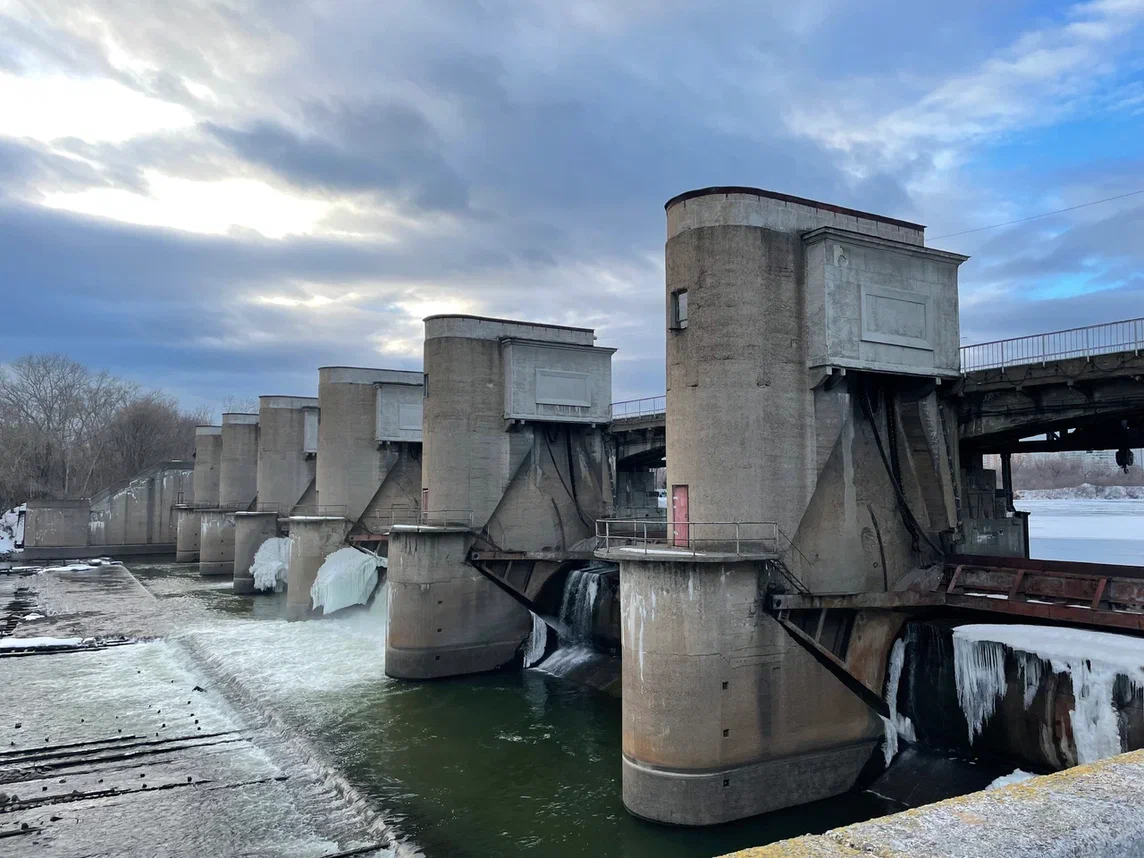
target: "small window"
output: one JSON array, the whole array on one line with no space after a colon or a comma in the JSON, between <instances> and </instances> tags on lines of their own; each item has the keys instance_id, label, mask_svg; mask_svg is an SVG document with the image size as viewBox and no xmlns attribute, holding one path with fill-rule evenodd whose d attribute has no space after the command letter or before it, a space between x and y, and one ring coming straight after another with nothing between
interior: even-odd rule
<instances>
[{"instance_id":1,"label":"small window","mask_svg":"<svg viewBox=\"0 0 1144 858\"><path fill-rule=\"evenodd\" d=\"M427 398L429 394L429 374L424 372L423 377L423 398Z\"/></svg>"},{"instance_id":2,"label":"small window","mask_svg":"<svg viewBox=\"0 0 1144 858\"><path fill-rule=\"evenodd\" d=\"M688 294L687 290L677 291L671 294L671 328L679 330L688 328Z\"/></svg>"}]
</instances>

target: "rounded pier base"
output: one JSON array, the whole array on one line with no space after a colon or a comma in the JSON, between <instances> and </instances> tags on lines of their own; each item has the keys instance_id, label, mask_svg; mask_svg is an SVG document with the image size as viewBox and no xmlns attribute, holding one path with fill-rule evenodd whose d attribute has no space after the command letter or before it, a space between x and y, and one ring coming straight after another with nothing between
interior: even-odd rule
<instances>
[{"instance_id":1,"label":"rounded pier base","mask_svg":"<svg viewBox=\"0 0 1144 858\"><path fill-rule=\"evenodd\" d=\"M298 516L289 518L289 528L291 540L287 590L286 619L290 621L306 620L313 616L311 589L319 569L327 556L343 546L349 523L342 517Z\"/></svg>"},{"instance_id":2,"label":"rounded pier base","mask_svg":"<svg viewBox=\"0 0 1144 858\"><path fill-rule=\"evenodd\" d=\"M623 687L622 801L632 814L661 823L694 826L714 825L836 795L851 789L882 736L881 722L854 695L792 640L777 622L759 607L760 581L767 577L761 561L728 558L657 562L615 557L620 563ZM833 623L823 632L823 640L832 640Z\"/></svg>"},{"instance_id":3,"label":"rounded pier base","mask_svg":"<svg viewBox=\"0 0 1144 858\"><path fill-rule=\"evenodd\" d=\"M529 612L489 581L465 560L472 537L468 530L398 526L390 532L388 563L389 607L385 672L390 677L404 679L424 679L477 673L497 669L512 660L532 627Z\"/></svg>"},{"instance_id":4,"label":"rounded pier base","mask_svg":"<svg viewBox=\"0 0 1144 858\"><path fill-rule=\"evenodd\" d=\"M235 593L247 595L255 593L254 580L250 570L257 550L265 541L278 535L278 513L274 512L235 512L233 577Z\"/></svg>"},{"instance_id":5,"label":"rounded pier base","mask_svg":"<svg viewBox=\"0 0 1144 858\"><path fill-rule=\"evenodd\" d=\"M232 510L201 510L201 523L199 553L199 572L203 577L233 576L235 515Z\"/></svg>"},{"instance_id":6,"label":"rounded pier base","mask_svg":"<svg viewBox=\"0 0 1144 858\"><path fill-rule=\"evenodd\" d=\"M190 507L176 506L176 562L183 563L199 561L201 518L200 511Z\"/></svg>"}]
</instances>

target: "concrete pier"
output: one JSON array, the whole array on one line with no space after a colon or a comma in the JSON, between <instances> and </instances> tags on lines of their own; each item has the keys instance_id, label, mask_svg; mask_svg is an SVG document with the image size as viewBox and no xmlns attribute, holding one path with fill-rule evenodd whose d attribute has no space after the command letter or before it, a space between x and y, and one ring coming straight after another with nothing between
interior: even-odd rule
<instances>
[{"instance_id":1,"label":"concrete pier","mask_svg":"<svg viewBox=\"0 0 1144 858\"><path fill-rule=\"evenodd\" d=\"M792 639L764 609L769 587L787 587L791 578L813 593L888 591L911 568L931 562L958 522L954 508L955 454L946 447L941 407L933 392L935 379L958 377L957 268L964 257L926 248L921 226L813 201L745 188L713 188L682 195L667 203L666 281L668 306L666 423L668 538L650 557L624 547L600 553L620 563L623 667L623 796L628 810L649 820L707 826L836 795L852 787L883 733L879 719ZM898 624L873 616L822 612L814 637L873 688L881 688L886 655Z\"/></svg>"},{"instance_id":2,"label":"concrete pier","mask_svg":"<svg viewBox=\"0 0 1144 858\"><path fill-rule=\"evenodd\" d=\"M234 551L233 570L234 592L238 594L253 594L255 590L251 566L258 548L268 539L278 536L278 513L274 511L239 511L234 514Z\"/></svg>"},{"instance_id":3,"label":"concrete pier","mask_svg":"<svg viewBox=\"0 0 1144 858\"><path fill-rule=\"evenodd\" d=\"M220 509L201 510L201 521L199 567L199 574L205 577L224 576L233 577L235 549L235 511Z\"/></svg>"},{"instance_id":4,"label":"concrete pier","mask_svg":"<svg viewBox=\"0 0 1144 858\"><path fill-rule=\"evenodd\" d=\"M510 661L532 626L528 612L469 563L468 552L476 546L518 551L541 550L565 551L593 533L593 520L611 508L613 490L607 450L600 427L607 420L611 385L611 349L595 348L592 330L468 316L434 316L426 319L421 527L393 528L389 546L390 603L386 671L391 677L415 679L458 675L493 669Z\"/></svg>"},{"instance_id":5,"label":"concrete pier","mask_svg":"<svg viewBox=\"0 0 1144 858\"><path fill-rule=\"evenodd\" d=\"M227 413L222 416L222 446L219 482L219 506L245 510L255 499L257 490L259 414Z\"/></svg>"},{"instance_id":6,"label":"concrete pier","mask_svg":"<svg viewBox=\"0 0 1144 858\"><path fill-rule=\"evenodd\" d=\"M198 561L201 535L201 511L192 505L178 505L176 509L176 562L187 563Z\"/></svg>"},{"instance_id":7,"label":"concrete pier","mask_svg":"<svg viewBox=\"0 0 1144 858\"><path fill-rule=\"evenodd\" d=\"M312 397L278 396L259 396L259 402L256 486L259 508L265 510L274 508L283 516L289 516L315 480L319 399ZM307 439L313 444L313 449L307 450Z\"/></svg>"},{"instance_id":8,"label":"concrete pier","mask_svg":"<svg viewBox=\"0 0 1144 858\"><path fill-rule=\"evenodd\" d=\"M319 398L321 421L318 440L317 484L318 504L325 513L341 513L351 522L357 522L369 508L379 509L401 504L414 511L418 508L421 481L420 470L405 444L420 447L422 433L422 373L360 367L321 367L319 371ZM387 424L384 419L391 411L393 424L383 434L380 430Z\"/></svg>"},{"instance_id":9,"label":"concrete pier","mask_svg":"<svg viewBox=\"0 0 1144 858\"><path fill-rule=\"evenodd\" d=\"M343 546L347 528L347 521L342 516L295 516L288 519L291 547L288 575L286 617L288 621L304 620L313 616L311 589L320 567L329 554Z\"/></svg>"}]
</instances>

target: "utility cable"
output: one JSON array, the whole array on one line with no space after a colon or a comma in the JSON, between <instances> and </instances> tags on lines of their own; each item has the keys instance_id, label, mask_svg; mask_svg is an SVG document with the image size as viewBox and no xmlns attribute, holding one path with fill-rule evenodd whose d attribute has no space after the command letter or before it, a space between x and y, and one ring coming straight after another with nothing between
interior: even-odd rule
<instances>
[{"instance_id":1,"label":"utility cable","mask_svg":"<svg viewBox=\"0 0 1144 858\"><path fill-rule=\"evenodd\" d=\"M993 229L1022 223L1041 218L1085 208L1138 195L1144 194L1144 188L1134 191L1090 202L1013 220L933 237L931 240L937 240L970 234Z\"/></svg>"}]
</instances>

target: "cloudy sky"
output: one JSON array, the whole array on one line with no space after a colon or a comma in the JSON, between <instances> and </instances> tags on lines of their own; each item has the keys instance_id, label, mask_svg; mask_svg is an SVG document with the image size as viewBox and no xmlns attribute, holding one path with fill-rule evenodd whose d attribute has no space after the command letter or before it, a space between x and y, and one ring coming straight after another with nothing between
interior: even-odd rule
<instances>
[{"instance_id":1,"label":"cloudy sky","mask_svg":"<svg viewBox=\"0 0 1144 858\"><path fill-rule=\"evenodd\" d=\"M313 394L319 364L420 367L422 317L436 312L467 312L596 327L602 345L616 346L616 399L663 390L663 202L682 190L720 184L761 186L926 223L930 245L973 255L961 272L962 332L967 342L1144 315L1144 194L1000 229L941 236L1144 189L1144 0L1103 0L1073 4L1024 0L866 1L488 0L230 0L0 0L0 360L49 349L175 393L189 406L266 393Z\"/></svg>"}]
</instances>

